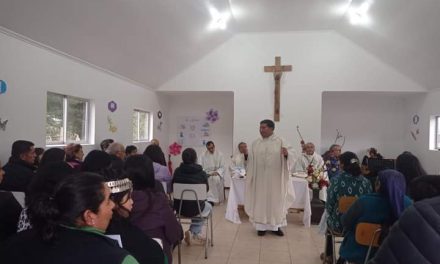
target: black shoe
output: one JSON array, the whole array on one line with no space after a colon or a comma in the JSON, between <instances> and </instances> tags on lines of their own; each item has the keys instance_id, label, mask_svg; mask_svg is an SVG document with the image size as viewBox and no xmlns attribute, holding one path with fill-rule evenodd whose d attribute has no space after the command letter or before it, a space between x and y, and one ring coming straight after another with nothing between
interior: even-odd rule
<instances>
[{"instance_id":1,"label":"black shoe","mask_svg":"<svg viewBox=\"0 0 440 264\"><path fill-rule=\"evenodd\" d=\"M278 236L284 236L284 233L283 232L280 228L276 231L272 231L272 233Z\"/></svg>"},{"instance_id":2,"label":"black shoe","mask_svg":"<svg viewBox=\"0 0 440 264\"><path fill-rule=\"evenodd\" d=\"M257 234L258 232L258 236L264 236L266 233L266 231L258 231Z\"/></svg>"}]
</instances>

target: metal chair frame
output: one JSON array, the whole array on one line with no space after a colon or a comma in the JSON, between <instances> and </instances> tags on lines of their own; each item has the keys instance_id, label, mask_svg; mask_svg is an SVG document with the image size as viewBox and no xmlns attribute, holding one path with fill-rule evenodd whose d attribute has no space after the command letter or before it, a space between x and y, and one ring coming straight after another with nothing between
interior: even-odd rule
<instances>
[{"instance_id":1,"label":"metal chair frame","mask_svg":"<svg viewBox=\"0 0 440 264\"><path fill-rule=\"evenodd\" d=\"M180 224L191 224L191 222L182 222L182 219L190 220L193 219L198 219L203 221L204 225L206 225L205 250L205 259L207 259L208 244L210 243L211 247L213 247L213 228L212 211L205 217L202 216L202 211L199 203L201 199L206 200L207 194L206 188L206 184L186 184L174 183L173 188L173 195L174 199L180 199L179 208L180 209L176 212L176 216ZM199 214L193 217L186 217L181 215L182 205L184 201L196 201ZM179 241L178 246L178 263L181 264L181 245L182 241ZM179 193L180 185L183 189ZM202 187L204 187L204 191L202 193ZM208 237L209 232L210 236Z\"/></svg>"}]
</instances>

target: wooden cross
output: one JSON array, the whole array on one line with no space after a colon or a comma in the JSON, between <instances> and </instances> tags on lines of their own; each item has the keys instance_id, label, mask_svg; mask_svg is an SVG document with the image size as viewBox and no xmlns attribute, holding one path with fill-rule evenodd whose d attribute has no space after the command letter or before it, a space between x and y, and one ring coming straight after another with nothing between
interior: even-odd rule
<instances>
[{"instance_id":1,"label":"wooden cross","mask_svg":"<svg viewBox=\"0 0 440 264\"><path fill-rule=\"evenodd\" d=\"M274 121L279 121L280 119L280 80L283 72L288 72L292 71L292 65L281 65L281 57L277 56L276 58L275 56L275 65L273 66L264 66L264 71L267 72L272 72L274 76L275 82L275 89L274 116Z\"/></svg>"}]
</instances>

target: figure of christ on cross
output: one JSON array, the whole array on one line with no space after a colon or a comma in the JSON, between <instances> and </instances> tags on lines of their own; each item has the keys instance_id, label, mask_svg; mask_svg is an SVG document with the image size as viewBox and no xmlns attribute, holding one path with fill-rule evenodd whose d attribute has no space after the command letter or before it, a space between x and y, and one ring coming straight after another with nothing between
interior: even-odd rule
<instances>
[{"instance_id":1,"label":"figure of christ on cross","mask_svg":"<svg viewBox=\"0 0 440 264\"><path fill-rule=\"evenodd\" d=\"M275 89L274 94L275 92L274 113L274 121L280 121L280 81L283 72L288 72L292 71L292 65L281 65L281 57L277 56L276 58L275 56L275 65L273 66L264 66L264 71L267 72L272 72L274 76L275 82Z\"/></svg>"}]
</instances>

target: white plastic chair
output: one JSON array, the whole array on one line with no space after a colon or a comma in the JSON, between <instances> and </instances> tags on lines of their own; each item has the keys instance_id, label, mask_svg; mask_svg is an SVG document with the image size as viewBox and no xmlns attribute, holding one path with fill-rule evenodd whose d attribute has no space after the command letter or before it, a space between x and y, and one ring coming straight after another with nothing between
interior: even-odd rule
<instances>
[{"instance_id":1,"label":"white plastic chair","mask_svg":"<svg viewBox=\"0 0 440 264\"><path fill-rule=\"evenodd\" d=\"M206 184L189 184L173 183L173 196L174 200L180 200L179 207L176 213L176 216L180 224L182 224L182 219L199 219L203 221L206 226L205 249L205 259L207 259L208 242L213 246L213 230L212 211L206 216L202 216L202 211L200 207L200 201L206 201L207 197L207 188ZM193 201L197 202L198 215L191 217L186 217L181 215L182 205L184 201ZM178 246L178 263L181 264L181 241L179 241ZM185 222L185 224L191 224L190 220L189 222ZM207 236L210 232L210 237Z\"/></svg>"}]
</instances>

